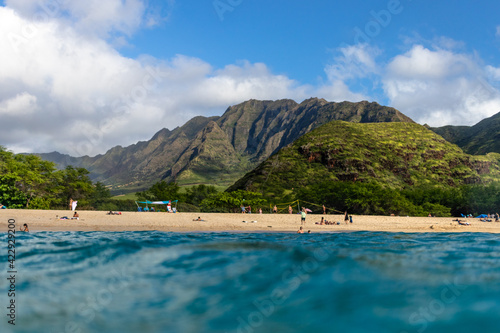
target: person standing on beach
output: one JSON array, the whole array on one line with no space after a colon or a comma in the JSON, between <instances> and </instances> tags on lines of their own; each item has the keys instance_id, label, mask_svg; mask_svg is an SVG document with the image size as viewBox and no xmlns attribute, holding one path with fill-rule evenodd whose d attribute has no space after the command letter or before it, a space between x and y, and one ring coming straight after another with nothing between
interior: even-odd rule
<instances>
[{"instance_id":1,"label":"person standing on beach","mask_svg":"<svg viewBox=\"0 0 500 333\"><path fill-rule=\"evenodd\" d=\"M289 214L292 214L293 213L293 209L292 209L291 205L289 205L288 210L289 210Z\"/></svg>"},{"instance_id":2,"label":"person standing on beach","mask_svg":"<svg viewBox=\"0 0 500 333\"><path fill-rule=\"evenodd\" d=\"M323 203L322 209L323 207L323 214L326 215L326 208L324 204Z\"/></svg>"},{"instance_id":3,"label":"person standing on beach","mask_svg":"<svg viewBox=\"0 0 500 333\"><path fill-rule=\"evenodd\" d=\"M349 217L347 211L345 211L344 220L347 225L349 222Z\"/></svg>"},{"instance_id":4,"label":"person standing on beach","mask_svg":"<svg viewBox=\"0 0 500 333\"><path fill-rule=\"evenodd\" d=\"M240 207L243 214L247 213L246 212L246 208L242 203Z\"/></svg>"},{"instance_id":5,"label":"person standing on beach","mask_svg":"<svg viewBox=\"0 0 500 333\"><path fill-rule=\"evenodd\" d=\"M304 225L305 225L306 216L306 212L304 207L302 207L301 216L301 224Z\"/></svg>"},{"instance_id":6,"label":"person standing on beach","mask_svg":"<svg viewBox=\"0 0 500 333\"><path fill-rule=\"evenodd\" d=\"M277 213L277 207L275 204L273 208L273 213Z\"/></svg>"},{"instance_id":7,"label":"person standing on beach","mask_svg":"<svg viewBox=\"0 0 500 333\"><path fill-rule=\"evenodd\" d=\"M73 205L73 200L74 199L70 198L69 205L69 209L72 210L73 208L72 209Z\"/></svg>"}]
</instances>

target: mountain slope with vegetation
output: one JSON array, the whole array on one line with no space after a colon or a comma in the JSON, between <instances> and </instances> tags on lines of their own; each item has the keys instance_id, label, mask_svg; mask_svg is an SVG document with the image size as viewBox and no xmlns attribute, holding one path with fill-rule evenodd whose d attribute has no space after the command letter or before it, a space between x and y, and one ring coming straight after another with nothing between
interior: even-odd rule
<instances>
[{"instance_id":1,"label":"mountain slope with vegetation","mask_svg":"<svg viewBox=\"0 0 500 333\"><path fill-rule=\"evenodd\" d=\"M324 203L339 210L350 209L359 213L385 214L390 213L420 215L431 209L438 215L450 215L450 206L466 211L468 207L461 207L457 204L439 202L432 206L432 202L445 194L451 200L458 195L458 189L464 186L482 185L500 181L500 154L489 154L485 156L474 156L466 154L458 147L448 142L423 126L413 123L373 123L359 124L340 121L333 121L318 128L303 136L265 161L230 187L227 191L244 190L261 193L268 199L278 201L299 199ZM420 204L411 199L419 190L426 195ZM427 206L421 206L427 201Z\"/></svg>"},{"instance_id":2,"label":"mountain slope with vegetation","mask_svg":"<svg viewBox=\"0 0 500 333\"><path fill-rule=\"evenodd\" d=\"M443 137L450 142L456 144L469 154L480 155L493 152L500 153L500 113L497 114L489 118L485 119L473 126L447 126L436 128L429 128Z\"/></svg>"},{"instance_id":3,"label":"mountain slope with vegetation","mask_svg":"<svg viewBox=\"0 0 500 333\"><path fill-rule=\"evenodd\" d=\"M124 147L114 147L104 154L93 157L86 156L77 158L55 153L47 154L39 154L42 158L56 162L60 168L70 165L89 169L91 178L113 187L114 192L142 190L159 180L174 181L181 185L214 184L221 186L229 186L272 154L317 127L333 120L343 120L353 122L414 122L396 109L365 101L356 103L346 102L338 103L328 102L323 99L311 98L299 104L292 100L265 101L251 100L228 108L221 117L195 117L182 126L173 130L163 129L156 133L151 140Z\"/></svg>"}]
</instances>

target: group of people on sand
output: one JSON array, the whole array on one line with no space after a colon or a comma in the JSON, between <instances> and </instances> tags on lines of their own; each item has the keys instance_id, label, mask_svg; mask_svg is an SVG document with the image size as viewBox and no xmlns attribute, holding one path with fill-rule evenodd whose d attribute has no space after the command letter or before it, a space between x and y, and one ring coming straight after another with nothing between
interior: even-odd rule
<instances>
[{"instance_id":1,"label":"group of people on sand","mask_svg":"<svg viewBox=\"0 0 500 333\"><path fill-rule=\"evenodd\" d=\"M319 222L315 222L315 224L320 225L340 225L340 222L329 221L327 220L323 217L321 217L321 221ZM305 225L305 222L307 213L306 209L302 206L301 215L301 225ZM344 216L344 221L346 224L351 223L353 223L352 218L353 217L348 215L347 211L345 211ZM303 227L301 226L299 230L296 232L300 233L303 233ZM308 232L310 233L310 229Z\"/></svg>"},{"instance_id":2,"label":"group of people on sand","mask_svg":"<svg viewBox=\"0 0 500 333\"><path fill-rule=\"evenodd\" d=\"M485 217L483 218L479 218L479 221L482 222L493 222L493 218L489 217ZM498 222L499 221L498 218L495 217L495 222Z\"/></svg>"},{"instance_id":3,"label":"group of people on sand","mask_svg":"<svg viewBox=\"0 0 500 333\"><path fill-rule=\"evenodd\" d=\"M499 222L500 218L499 214L497 213L493 214L488 214L488 217L486 217L490 220L487 222L492 222L493 219L495 219L495 222Z\"/></svg>"},{"instance_id":4,"label":"group of people on sand","mask_svg":"<svg viewBox=\"0 0 500 333\"><path fill-rule=\"evenodd\" d=\"M247 213L250 214L252 213L252 209L250 205L248 206L244 206L243 203L240 207L242 215L243 214ZM258 213L261 214L262 214L262 208L259 208Z\"/></svg>"},{"instance_id":5,"label":"group of people on sand","mask_svg":"<svg viewBox=\"0 0 500 333\"><path fill-rule=\"evenodd\" d=\"M242 213L244 214L246 213L251 214L251 208L250 204L249 206L244 206L243 203L240 207Z\"/></svg>"},{"instance_id":6,"label":"group of people on sand","mask_svg":"<svg viewBox=\"0 0 500 333\"><path fill-rule=\"evenodd\" d=\"M500 220L500 215L497 213L493 214L489 214L485 217L483 217L479 218L479 221L482 222L493 222L493 219L495 219L495 222L499 222ZM460 220L458 218L456 219L452 220L456 222L460 225L468 225L466 226L472 225L468 222Z\"/></svg>"},{"instance_id":7,"label":"group of people on sand","mask_svg":"<svg viewBox=\"0 0 500 333\"><path fill-rule=\"evenodd\" d=\"M315 224L322 225L340 225L340 222L330 221L327 220L322 217L320 222L316 222Z\"/></svg>"},{"instance_id":8,"label":"group of people on sand","mask_svg":"<svg viewBox=\"0 0 500 333\"><path fill-rule=\"evenodd\" d=\"M487 216L479 218L479 221L484 222L493 222L493 219L495 219L495 222L499 222L500 218L498 213L494 213L496 214L488 214Z\"/></svg>"},{"instance_id":9,"label":"group of people on sand","mask_svg":"<svg viewBox=\"0 0 500 333\"><path fill-rule=\"evenodd\" d=\"M340 225L340 222L330 221L327 220L323 217L321 217L321 221L320 222L316 222L315 224L320 225ZM345 224L352 223L353 223L352 216L348 215L347 211L345 211L344 216L344 220Z\"/></svg>"}]
</instances>

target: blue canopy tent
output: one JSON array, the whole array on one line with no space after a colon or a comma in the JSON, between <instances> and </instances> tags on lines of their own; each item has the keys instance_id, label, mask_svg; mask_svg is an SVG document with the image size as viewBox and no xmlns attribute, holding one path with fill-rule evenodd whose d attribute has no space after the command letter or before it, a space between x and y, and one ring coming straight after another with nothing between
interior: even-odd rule
<instances>
[{"instance_id":1,"label":"blue canopy tent","mask_svg":"<svg viewBox=\"0 0 500 333\"><path fill-rule=\"evenodd\" d=\"M135 201L135 202L138 207L138 211L149 211L149 206L147 205L168 205L174 203L175 203L175 207L172 208L172 212L177 212L177 208L176 207L178 200L160 201L151 201L148 200L144 201ZM138 204L145 204L146 206L144 209Z\"/></svg>"},{"instance_id":2,"label":"blue canopy tent","mask_svg":"<svg viewBox=\"0 0 500 333\"><path fill-rule=\"evenodd\" d=\"M486 214L482 214L476 217L477 218L486 218L489 216Z\"/></svg>"}]
</instances>

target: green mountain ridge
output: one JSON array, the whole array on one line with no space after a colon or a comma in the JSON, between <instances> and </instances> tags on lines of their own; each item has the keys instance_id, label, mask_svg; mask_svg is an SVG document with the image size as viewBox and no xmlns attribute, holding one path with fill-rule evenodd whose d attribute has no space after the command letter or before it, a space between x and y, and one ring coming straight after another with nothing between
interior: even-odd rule
<instances>
[{"instance_id":1,"label":"green mountain ridge","mask_svg":"<svg viewBox=\"0 0 500 333\"><path fill-rule=\"evenodd\" d=\"M443 137L450 142L456 144L469 154L477 155L481 155L493 152L500 153L500 112L495 115L485 119L473 126L446 126L434 128L430 127L430 129Z\"/></svg>"},{"instance_id":2,"label":"green mountain ridge","mask_svg":"<svg viewBox=\"0 0 500 333\"><path fill-rule=\"evenodd\" d=\"M452 144L423 126L413 123L351 123L340 121L333 121L322 126L301 137L292 144L284 148L269 158L230 187L228 191L241 189L265 194L272 197L282 197L298 188L306 188L318 184L331 182L375 183L384 188L396 190L416 186L428 186L455 187L467 184L484 184L494 181L500 181L500 154L492 153L485 156L475 156L464 153L458 146Z\"/></svg>"},{"instance_id":3,"label":"green mountain ridge","mask_svg":"<svg viewBox=\"0 0 500 333\"><path fill-rule=\"evenodd\" d=\"M341 120L353 122L414 122L394 108L382 106L377 103L364 101L356 103L348 102L335 103L312 97L299 104L292 100L263 101L251 100L228 108L221 117L195 117L182 126L172 130L162 129L149 140L125 147L116 146L104 154L93 157L72 157L56 153L37 154L43 158L57 163L60 168L71 165L88 169L92 179L112 186L113 191L132 191L146 188L158 180L175 181L181 185L200 184L213 184L229 186L274 153L317 127L334 120Z\"/></svg>"}]
</instances>

